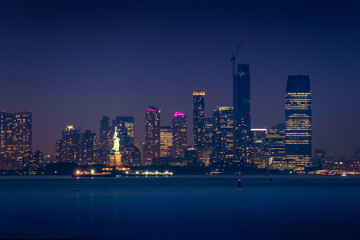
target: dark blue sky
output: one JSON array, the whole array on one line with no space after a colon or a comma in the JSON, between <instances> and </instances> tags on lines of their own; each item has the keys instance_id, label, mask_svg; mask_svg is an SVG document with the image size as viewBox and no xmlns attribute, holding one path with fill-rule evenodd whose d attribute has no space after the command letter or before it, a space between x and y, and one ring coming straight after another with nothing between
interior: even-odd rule
<instances>
[{"instance_id":1,"label":"dark blue sky","mask_svg":"<svg viewBox=\"0 0 360 240\"><path fill-rule=\"evenodd\" d=\"M287 75L302 74L310 75L313 98L313 148L326 148L331 155L350 155L360 144L360 83L359 79L360 47L360 5L355 1L127 1L13 1L0 1L0 76L1 82L0 109L11 112L33 110L33 128L34 150L39 149L47 153L53 153L56 139L60 138L62 129L68 124L79 125L87 109L89 113L83 127L98 132L99 121L104 114L112 118L118 115L135 115L137 140L142 143L144 136L144 112L148 105L157 105L162 111L162 125L169 125L174 111L184 111L190 120L189 133L192 128L192 91L198 89L206 90L206 113L209 117L217 105L232 105L232 82L230 58L242 35L246 37L238 61L250 64L252 127L268 127L284 121L284 100Z\"/></svg>"}]
</instances>

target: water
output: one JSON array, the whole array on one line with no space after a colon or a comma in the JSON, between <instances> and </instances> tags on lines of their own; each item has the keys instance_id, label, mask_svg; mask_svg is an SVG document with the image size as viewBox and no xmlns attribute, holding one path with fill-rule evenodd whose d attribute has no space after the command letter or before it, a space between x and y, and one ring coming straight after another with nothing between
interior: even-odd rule
<instances>
[{"instance_id":1,"label":"water","mask_svg":"<svg viewBox=\"0 0 360 240\"><path fill-rule=\"evenodd\" d=\"M73 179L69 177L0 177L0 239L176 239L354 239L360 239L360 177L296 177L274 176L272 184L267 177L242 176L242 189L237 189L237 178L233 176L207 176L189 177L176 176L167 178L141 177L89 179Z\"/></svg>"}]
</instances>

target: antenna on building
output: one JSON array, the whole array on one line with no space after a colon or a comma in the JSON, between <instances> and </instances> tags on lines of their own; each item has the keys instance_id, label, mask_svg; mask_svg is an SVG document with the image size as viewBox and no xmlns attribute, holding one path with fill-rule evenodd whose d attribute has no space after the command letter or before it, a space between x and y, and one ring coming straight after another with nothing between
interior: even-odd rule
<instances>
[{"instance_id":1,"label":"antenna on building","mask_svg":"<svg viewBox=\"0 0 360 240\"><path fill-rule=\"evenodd\" d=\"M241 46L244 40L244 35L241 39L241 40L235 53L236 54L232 54L231 60L233 67L233 76L235 76L235 61L238 54Z\"/></svg>"}]
</instances>

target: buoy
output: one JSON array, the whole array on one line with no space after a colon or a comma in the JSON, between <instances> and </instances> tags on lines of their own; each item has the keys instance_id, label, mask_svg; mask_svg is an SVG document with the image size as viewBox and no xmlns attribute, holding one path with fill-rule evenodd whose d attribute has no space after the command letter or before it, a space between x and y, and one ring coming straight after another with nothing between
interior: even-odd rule
<instances>
[{"instance_id":1,"label":"buoy","mask_svg":"<svg viewBox=\"0 0 360 240\"><path fill-rule=\"evenodd\" d=\"M270 176L269 181L272 182L272 176Z\"/></svg>"},{"instance_id":2,"label":"buoy","mask_svg":"<svg viewBox=\"0 0 360 240\"><path fill-rule=\"evenodd\" d=\"M238 188L241 188L242 187L242 183L240 178L238 181Z\"/></svg>"}]
</instances>

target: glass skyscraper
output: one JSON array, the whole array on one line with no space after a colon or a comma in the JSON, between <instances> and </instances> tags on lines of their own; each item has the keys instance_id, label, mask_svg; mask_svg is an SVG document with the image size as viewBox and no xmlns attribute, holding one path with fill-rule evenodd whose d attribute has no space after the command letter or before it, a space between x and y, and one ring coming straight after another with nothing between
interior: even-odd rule
<instances>
[{"instance_id":1,"label":"glass skyscraper","mask_svg":"<svg viewBox=\"0 0 360 240\"><path fill-rule=\"evenodd\" d=\"M134 117L130 116L117 116L113 122L113 128L114 130L116 126L118 130L118 135L120 139L120 148L122 148L129 144L133 144L134 142Z\"/></svg>"},{"instance_id":2,"label":"glass skyscraper","mask_svg":"<svg viewBox=\"0 0 360 240\"><path fill-rule=\"evenodd\" d=\"M193 102L194 106L193 113L193 125L194 141L194 145L196 149L196 150L201 151L204 149L205 145L205 122L204 118L205 104L205 92L203 91L194 91L193 94Z\"/></svg>"},{"instance_id":3,"label":"glass skyscraper","mask_svg":"<svg viewBox=\"0 0 360 240\"><path fill-rule=\"evenodd\" d=\"M0 115L0 169L9 170L17 170L28 166L28 162L32 155L32 112L9 113L1 112Z\"/></svg>"},{"instance_id":4,"label":"glass skyscraper","mask_svg":"<svg viewBox=\"0 0 360 240\"><path fill-rule=\"evenodd\" d=\"M249 64L238 64L236 73L233 77L233 96L234 118L234 162L238 162L241 166L249 166L251 163L251 126L250 103L250 81Z\"/></svg>"},{"instance_id":5,"label":"glass skyscraper","mask_svg":"<svg viewBox=\"0 0 360 240\"><path fill-rule=\"evenodd\" d=\"M285 144L286 158L288 161L293 163L293 169L295 170L302 171L311 166L312 146L312 123L311 100L311 92L309 76L298 75L296 76L289 76L287 82L285 104Z\"/></svg>"},{"instance_id":6,"label":"glass skyscraper","mask_svg":"<svg viewBox=\"0 0 360 240\"><path fill-rule=\"evenodd\" d=\"M112 139L113 131L110 125L110 121L109 117L105 116L103 116L103 117L100 121L100 148L109 152L113 146Z\"/></svg>"},{"instance_id":7,"label":"glass skyscraper","mask_svg":"<svg viewBox=\"0 0 360 240\"><path fill-rule=\"evenodd\" d=\"M175 158L180 158L178 157L184 158L185 154L185 150L187 149L187 118L184 114L183 112L175 112L172 119L172 133L173 139L172 143L173 145L172 152L172 156Z\"/></svg>"},{"instance_id":8,"label":"glass skyscraper","mask_svg":"<svg viewBox=\"0 0 360 240\"><path fill-rule=\"evenodd\" d=\"M265 145L268 156L268 163L270 168L272 169L281 170L285 170L290 169L291 165L289 166L289 162L285 160L285 124L281 123L270 128L268 130L267 135L266 133Z\"/></svg>"},{"instance_id":9,"label":"glass skyscraper","mask_svg":"<svg viewBox=\"0 0 360 240\"><path fill-rule=\"evenodd\" d=\"M81 133L81 151L80 164L95 164L99 162L97 162L96 149L96 133L95 133L90 130L87 130L83 133Z\"/></svg>"},{"instance_id":10,"label":"glass skyscraper","mask_svg":"<svg viewBox=\"0 0 360 240\"><path fill-rule=\"evenodd\" d=\"M67 162L80 163L80 130L76 129L71 125L68 125L63 131L62 138L56 141L56 160L59 162Z\"/></svg>"},{"instance_id":11,"label":"glass skyscraper","mask_svg":"<svg viewBox=\"0 0 360 240\"><path fill-rule=\"evenodd\" d=\"M160 131L160 157L170 157L172 156L173 140L172 127L170 126L161 126Z\"/></svg>"},{"instance_id":12,"label":"glass skyscraper","mask_svg":"<svg viewBox=\"0 0 360 240\"><path fill-rule=\"evenodd\" d=\"M150 106L147 110L145 114L145 133L144 154L144 165L151 165L154 158L155 159L156 159L160 157L160 111L158 108L154 106Z\"/></svg>"},{"instance_id":13,"label":"glass skyscraper","mask_svg":"<svg viewBox=\"0 0 360 240\"><path fill-rule=\"evenodd\" d=\"M216 164L216 165L225 167L232 165L233 155L234 151L233 122L233 107L229 106L221 106L216 109L213 114L213 151L211 159L212 164Z\"/></svg>"}]
</instances>

